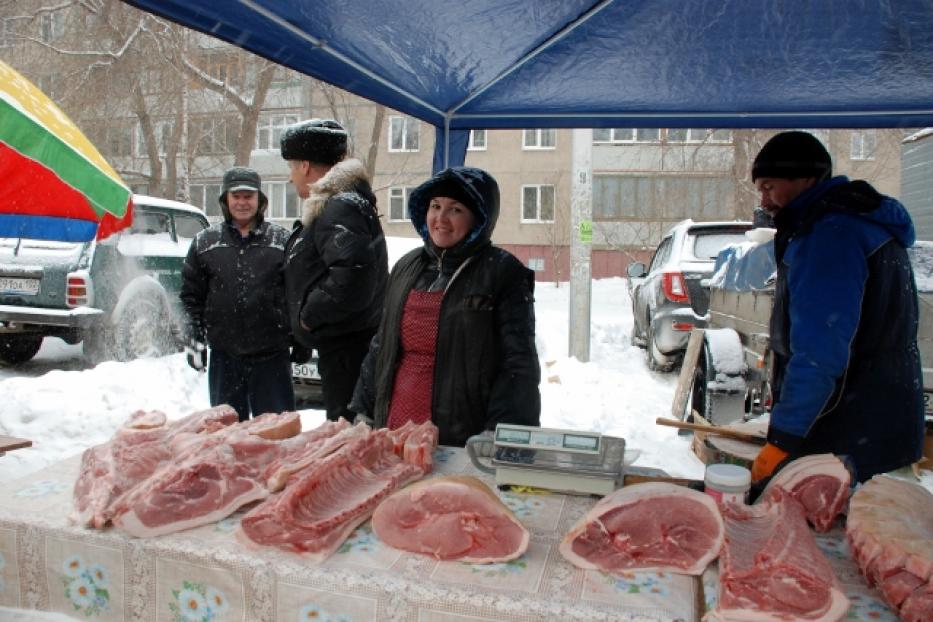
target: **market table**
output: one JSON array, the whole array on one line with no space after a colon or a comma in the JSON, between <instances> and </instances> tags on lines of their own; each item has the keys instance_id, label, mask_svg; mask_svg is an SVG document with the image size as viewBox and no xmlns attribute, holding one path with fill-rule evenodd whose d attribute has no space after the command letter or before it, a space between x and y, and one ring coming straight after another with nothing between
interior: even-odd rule
<instances>
[{"instance_id":1,"label":"market table","mask_svg":"<svg viewBox=\"0 0 933 622\"><path fill-rule=\"evenodd\" d=\"M715 566L700 579L668 573L633 573L617 576L579 569L565 561L556 549L562 535L596 501L592 498L550 494L499 493L533 535L527 554L512 562L487 565L441 562L382 546L365 522L328 561L315 566L297 556L271 549L249 550L233 537L240 514L201 528L150 539L133 539L115 530L95 531L67 525L66 515L71 511L71 492L81 458L76 456L14 482L5 484L0 491L0 605L61 612L86 620L234 620L238 621L307 620L401 620L431 622L576 620L697 621L715 597ZM854 605L849 618L868 620L896 619L862 581L849 557L840 531L819 539ZM489 477L477 473L462 449L439 448L435 455L437 474L475 474L491 484Z\"/></svg>"}]
</instances>

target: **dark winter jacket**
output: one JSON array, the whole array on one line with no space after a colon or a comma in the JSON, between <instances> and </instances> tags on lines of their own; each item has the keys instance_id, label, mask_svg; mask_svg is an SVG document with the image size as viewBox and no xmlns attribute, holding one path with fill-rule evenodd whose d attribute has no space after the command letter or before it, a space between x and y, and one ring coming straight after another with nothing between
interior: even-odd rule
<instances>
[{"instance_id":1,"label":"dark winter jacket","mask_svg":"<svg viewBox=\"0 0 933 622\"><path fill-rule=\"evenodd\" d=\"M851 457L860 480L913 463L921 457L924 419L921 369L917 345L918 303L913 273L906 250L915 240L912 222L904 207L895 199L878 194L868 183L836 177L811 188L777 213L775 247L778 272L771 323L771 343L775 356L774 378L775 398L768 435L769 441L794 455L828 452Z\"/></svg>"},{"instance_id":2,"label":"dark winter jacket","mask_svg":"<svg viewBox=\"0 0 933 622\"><path fill-rule=\"evenodd\" d=\"M189 322L189 337L206 342L213 348L239 358L258 360L288 350L290 342L286 312L283 274L284 252L288 231L280 226L265 222L256 225L247 238L243 238L233 224L222 221L198 233L192 242L183 267L180 298Z\"/></svg>"},{"instance_id":3,"label":"dark winter jacket","mask_svg":"<svg viewBox=\"0 0 933 622\"><path fill-rule=\"evenodd\" d=\"M344 339L357 336L364 337L375 333L380 319L388 273L386 244L376 208L376 202L362 165L358 160L347 160L338 163L322 178L311 186L311 196L304 202L301 222L296 227L286 245L285 276L289 318L293 335L298 342L308 348L328 348L338 346ZM311 330L302 329L301 321Z\"/></svg>"},{"instance_id":4,"label":"dark winter jacket","mask_svg":"<svg viewBox=\"0 0 933 622\"><path fill-rule=\"evenodd\" d=\"M511 254L489 243L499 212L498 189L493 179L479 169L459 168L440 172L441 181L456 180L473 199L481 212L475 220L474 229L460 245L443 251L433 246L427 233L426 214L432 188L423 186L413 193L408 204L413 223L425 241L424 247L410 252L397 262L391 274L382 323L365 360L350 409L372 416L377 427L386 426L397 367L401 357L400 330L403 310L411 289L430 291L445 290L440 312L432 390L432 420L440 429L440 444L460 446L471 436L502 422L540 426L540 367L535 344L534 285L533 273Z\"/></svg>"}]
</instances>

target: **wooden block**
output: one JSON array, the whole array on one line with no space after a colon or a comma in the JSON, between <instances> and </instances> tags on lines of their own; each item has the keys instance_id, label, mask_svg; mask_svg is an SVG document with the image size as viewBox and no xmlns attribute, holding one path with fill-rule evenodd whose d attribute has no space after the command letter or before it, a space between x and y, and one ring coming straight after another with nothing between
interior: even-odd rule
<instances>
[{"instance_id":1,"label":"wooden block","mask_svg":"<svg viewBox=\"0 0 933 622\"><path fill-rule=\"evenodd\" d=\"M693 328L689 338L672 404L672 415L675 419L683 420L688 408L688 402L690 398L694 374L701 349L705 330L701 328Z\"/></svg>"},{"instance_id":2,"label":"wooden block","mask_svg":"<svg viewBox=\"0 0 933 622\"><path fill-rule=\"evenodd\" d=\"M25 439L2 435L0 435L0 457L6 452L21 448L24 448L32 446L32 441Z\"/></svg>"}]
</instances>

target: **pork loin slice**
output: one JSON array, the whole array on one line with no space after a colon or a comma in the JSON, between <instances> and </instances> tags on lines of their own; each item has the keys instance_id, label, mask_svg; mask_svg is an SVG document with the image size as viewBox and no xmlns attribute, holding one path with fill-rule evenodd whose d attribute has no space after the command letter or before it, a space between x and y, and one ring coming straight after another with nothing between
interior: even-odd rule
<instances>
[{"instance_id":1,"label":"pork loin slice","mask_svg":"<svg viewBox=\"0 0 933 622\"><path fill-rule=\"evenodd\" d=\"M826 453L806 456L791 462L777 473L770 481L761 495L758 502L767 502L779 487L788 493L803 506L807 519L817 532L826 532L831 528L836 519L845 509L849 496L851 481L851 474L842 462L835 455Z\"/></svg>"},{"instance_id":2,"label":"pork loin slice","mask_svg":"<svg viewBox=\"0 0 933 622\"><path fill-rule=\"evenodd\" d=\"M711 496L688 488L667 483L649 482L621 488L603 498L570 529L558 548L566 559L578 567L616 573L638 570L650 570L699 575L718 554L724 538L723 522L716 504Z\"/></svg>"},{"instance_id":3,"label":"pork loin slice","mask_svg":"<svg viewBox=\"0 0 933 622\"><path fill-rule=\"evenodd\" d=\"M449 476L433 478L415 483L391 495L376 508L372 520L372 529L379 539L393 548L427 555L442 560L456 560L473 563L503 562L517 558L527 550L530 534L514 515L488 487L473 476Z\"/></svg>"},{"instance_id":4,"label":"pork loin slice","mask_svg":"<svg viewBox=\"0 0 933 622\"><path fill-rule=\"evenodd\" d=\"M850 604L838 586L832 568L819 549L807 524L804 507L791 496L781 489L774 492L769 502L748 506L727 503L722 510L725 526L725 540L719 562L719 596L717 606L708 616L708 620L773 622L800 620L827 622L843 619Z\"/></svg>"}]
</instances>

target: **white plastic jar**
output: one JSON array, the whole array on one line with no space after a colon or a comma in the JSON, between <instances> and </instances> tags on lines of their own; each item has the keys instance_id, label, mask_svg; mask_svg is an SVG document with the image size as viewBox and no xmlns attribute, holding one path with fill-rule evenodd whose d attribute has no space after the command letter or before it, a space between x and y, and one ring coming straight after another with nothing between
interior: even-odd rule
<instances>
[{"instance_id":1,"label":"white plastic jar","mask_svg":"<svg viewBox=\"0 0 933 622\"><path fill-rule=\"evenodd\" d=\"M705 492L714 498L719 504L730 503L746 504L751 483L751 474L748 468L732 464L712 464L706 467L705 476Z\"/></svg>"}]
</instances>

